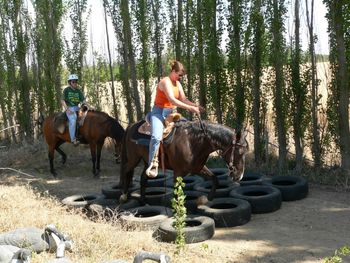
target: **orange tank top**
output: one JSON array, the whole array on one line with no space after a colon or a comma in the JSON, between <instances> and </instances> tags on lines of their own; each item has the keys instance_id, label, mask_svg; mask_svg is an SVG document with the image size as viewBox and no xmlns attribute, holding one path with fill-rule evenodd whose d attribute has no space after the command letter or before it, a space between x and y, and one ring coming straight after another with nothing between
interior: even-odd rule
<instances>
[{"instance_id":1,"label":"orange tank top","mask_svg":"<svg viewBox=\"0 0 350 263\"><path fill-rule=\"evenodd\" d=\"M171 103L168 99L166 95L159 87L159 85L158 84L155 100L155 106L162 108L175 108L176 106ZM177 100L179 97L179 89L177 85L172 85L174 96Z\"/></svg>"}]
</instances>

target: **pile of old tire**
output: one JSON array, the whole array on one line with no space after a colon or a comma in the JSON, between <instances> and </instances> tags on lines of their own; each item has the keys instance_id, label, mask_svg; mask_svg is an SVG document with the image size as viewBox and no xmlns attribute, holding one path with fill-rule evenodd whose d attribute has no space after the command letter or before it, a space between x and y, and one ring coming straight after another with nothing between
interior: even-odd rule
<instances>
[{"instance_id":1,"label":"pile of old tire","mask_svg":"<svg viewBox=\"0 0 350 263\"><path fill-rule=\"evenodd\" d=\"M282 200L281 192L276 188L272 186L264 185L249 185L247 186L241 186L234 189L229 193L231 197L245 200L249 202L251 206L253 214L268 213L273 212L281 208Z\"/></svg>"},{"instance_id":2,"label":"pile of old tire","mask_svg":"<svg viewBox=\"0 0 350 263\"><path fill-rule=\"evenodd\" d=\"M126 229L131 230L137 229L140 230L156 229L165 220L173 216L172 210L170 208L162 206L152 206L146 205L144 206L139 206L128 210L121 213L119 218L122 224Z\"/></svg>"},{"instance_id":3,"label":"pile of old tire","mask_svg":"<svg viewBox=\"0 0 350 263\"><path fill-rule=\"evenodd\" d=\"M215 223L213 219L209 217L205 216L193 215L186 215L184 231L185 235L185 243L189 244L190 243L195 243L204 241L210 239L214 235L215 231ZM169 218L162 222L155 232L153 233L153 237L159 241L164 242L168 242L170 243L175 241L177 233L174 227L175 219L173 218Z\"/></svg>"},{"instance_id":4,"label":"pile of old tire","mask_svg":"<svg viewBox=\"0 0 350 263\"><path fill-rule=\"evenodd\" d=\"M308 195L308 191L309 189L307 180L305 178L298 176L273 176L272 178L266 179L263 182L264 185L267 185L275 187L279 189L281 193L283 202L284 201L292 201L299 200L304 198Z\"/></svg>"},{"instance_id":5,"label":"pile of old tire","mask_svg":"<svg viewBox=\"0 0 350 263\"><path fill-rule=\"evenodd\" d=\"M250 221L251 217L251 206L249 202L245 200L227 197L225 198L216 198L209 202L205 204L198 206L198 212L203 215L213 218L215 222L215 227L233 227L245 224Z\"/></svg>"}]
</instances>

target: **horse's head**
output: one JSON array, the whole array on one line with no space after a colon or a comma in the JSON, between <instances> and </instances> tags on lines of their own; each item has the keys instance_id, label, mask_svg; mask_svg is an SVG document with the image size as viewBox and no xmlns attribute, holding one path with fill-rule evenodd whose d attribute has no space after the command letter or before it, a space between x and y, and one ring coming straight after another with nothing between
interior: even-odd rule
<instances>
[{"instance_id":1,"label":"horse's head","mask_svg":"<svg viewBox=\"0 0 350 263\"><path fill-rule=\"evenodd\" d=\"M222 153L222 157L224 158L227 164L229 171L229 176L235 181L240 181L242 178L244 173L245 165L245 154L247 153L248 149L248 143L246 139L246 133L238 132L232 140L232 142L230 146Z\"/></svg>"}]
</instances>

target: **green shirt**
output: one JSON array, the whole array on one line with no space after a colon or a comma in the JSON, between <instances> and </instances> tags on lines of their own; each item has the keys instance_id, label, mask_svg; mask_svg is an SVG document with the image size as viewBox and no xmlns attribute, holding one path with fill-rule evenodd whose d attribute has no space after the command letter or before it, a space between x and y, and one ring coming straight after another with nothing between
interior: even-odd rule
<instances>
[{"instance_id":1,"label":"green shirt","mask_svg":"<svg viewBox=\"0 0 350 263\"><path fill-rule=\"evenodd\" d=\"M68 107L77 106L79 103L84 101L84 96L80 89L76 88L77 89L73 89L73 88L69 86L65 88L63 92L63 99L66 103Z\"/></svg>"}]
</instances>

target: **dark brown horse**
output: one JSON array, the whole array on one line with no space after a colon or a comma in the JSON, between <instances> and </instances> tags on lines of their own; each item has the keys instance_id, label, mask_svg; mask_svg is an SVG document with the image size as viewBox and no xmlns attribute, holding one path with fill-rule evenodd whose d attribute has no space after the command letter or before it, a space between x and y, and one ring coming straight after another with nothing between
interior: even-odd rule
<instances>
[{"instance_id":1,"label":"dark brown horse","mask_svg":"<svg viewBox=\"0 0 350 263\"><path fill-rule=\"evenodd\" d=\"M212 190L207 198L212 199L214 196L216 187L218 183L217 179L213 174L209 172L205 165L210 153L219 150L221 155L226 162L230 172L230 176L233 180L237 181L241 180L244 172L245 162L245 155L248 150L248 144L244 136L232 129L223 125L206 122L191 121L187 122L180 122L175 125L176 129L172 141L168 144L163 144L164 154L164 168L173 170L174 174L174 181L179 176L184 176L190 173L196 174L211 175L214 181ZM121 158L121 169L120 186L123 191L121 201L127 200L128 189L131 183L134 169L142 159L145 165L141 177L141 200L144 200L145 194L145 186L147 182L147 177L145 173L148 161L148 147L146 142L143 146L140 140L136 141L137 130L141 123L141 121L128 127L123 140Z\"/></svg>"},{"instance_id":2,"label":"dark brown horse","mask_svg":"<svg viewBox=\"0 0 350 263\"><path fill-rule=\"evenodd\" d=\"M81 144L89 144L90 148L93 166L92 171L95 177L99 176L101 151L106 137L112 137L115 141L115 145L116 157L118 153L119 155L122 139L125 131L118 121L107 114L99 111L88 111L83 124L79 129L79 136ZM48 154L50 165L50 171L55 178L57 175L53 165L54 157L54 151L56 150L62 157L62 163L65 163L67 157L60 147L64 142L70 142L70 138L68 128L68 120L63 122L65 128L63 132L60 132L57 128L57 118L62 117L62 112L48 117L44 120L43 127L44 136L48 146Z\"/></svg>"}]
</instances>

